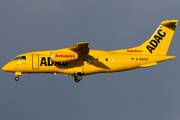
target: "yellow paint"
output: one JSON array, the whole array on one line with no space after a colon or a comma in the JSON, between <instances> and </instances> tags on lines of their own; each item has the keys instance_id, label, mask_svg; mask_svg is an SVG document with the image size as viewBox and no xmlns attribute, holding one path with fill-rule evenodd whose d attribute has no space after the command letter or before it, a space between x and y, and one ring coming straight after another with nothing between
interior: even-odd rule
<instances>
[{"instance_id":1,"label":"yellow paint","mask_svg":"<svg viewBox=\"0 0 180 120\"><path fill-rule=\"evenodd\" d=\"M15 72L16 77L17 76L21 76L21 72Z\"/></svg>"},{"instance_id":2,"label":"yellow paint","mask_svg":"<svg viewBox=\"0 0 180 120\"><path fill-rule=\"evenodd\" d=\"M90 42L86 42L78 43L72 47L61 49L56 50L42 51L30 52L18 55L15 59L6 64L2 69L3 70L9 72L15 72L15 75L21 76L21 73L60 73L74 76L74 74L79 73L86 75L98 73L106 73L123 71L137 68L142 67L147 67L157 65L157 63L163 61L176 58L173 56L166 56L167 52L175 30L178 20L169 20L161 22L161 24L154 33L150 39L149 39L141 45L137 47L127 49L110 51L96 50L90 50L88 46Z\"/></svg>"}]
</instances>

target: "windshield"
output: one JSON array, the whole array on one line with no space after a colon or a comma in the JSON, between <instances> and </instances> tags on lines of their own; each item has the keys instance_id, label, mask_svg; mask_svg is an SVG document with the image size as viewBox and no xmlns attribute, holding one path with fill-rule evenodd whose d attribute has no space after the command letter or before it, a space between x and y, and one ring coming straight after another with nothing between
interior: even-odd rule
<instances>
[{"instance_id":1,"label":"windshield","mask_svg":"<svg viewBox=\"0 0 180 120\"><path fill-rule=\"evenodd\" d=\"M19 57L16 57L12 60L26 60L26 56L17 56Z\"/></svg>"},{"instance_id":2,"label":"windshield","mask_svg":"<svg viewBox=\"0 0 180 120\"><path fill-rule=\"evenodd\" d=\"M26 60L26 56L22 56L21 55L20 60Z\"/></svg>"},{"instance_id":3,"label":"windshield","mask_svg":"<svg viewBox=\"0 0 180 120\"><path fill-rule=\"evenodd\" d=\"M12 60L17 60L21 57L17 57Z\"/></svg>"}]
</instances>

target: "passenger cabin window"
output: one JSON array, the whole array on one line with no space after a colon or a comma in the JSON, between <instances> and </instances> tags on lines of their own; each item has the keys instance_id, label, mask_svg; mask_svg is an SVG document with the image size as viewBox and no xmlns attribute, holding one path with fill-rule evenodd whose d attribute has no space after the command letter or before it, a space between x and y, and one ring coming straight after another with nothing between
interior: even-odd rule
<instances>
[{"instance_id":1,"label":"passenger cabin window","mask_svg":"<svg viewBox=\"0 0 180 120\"><path fill-rule=\"evenodd\" d=\"M89 62L91 62L91 58L89 58Z\"/></svg>"},{"instance_id":2,"label":"passenger cabin window","mask_svg":"<svg viewBox=\"0 0 180 120\"><path fill-rule=\"evenodd\" d=\"M90 56L88 56L87 59L87 63L92 64L93 62L93 58Z\"/></svg>"}]
</instances>

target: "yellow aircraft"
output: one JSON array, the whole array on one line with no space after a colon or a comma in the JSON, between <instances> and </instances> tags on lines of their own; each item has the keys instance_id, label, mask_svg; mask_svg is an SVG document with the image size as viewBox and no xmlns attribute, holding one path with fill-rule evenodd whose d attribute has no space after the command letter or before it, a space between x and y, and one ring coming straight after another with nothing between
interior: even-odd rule
<instances>
[{"instance_id":1,"label":"yellow aircraft","mask_svg":"<svg viewBox=\"0 0 180 120\"><path fill-rule=\"evenodd\" d=\"M176 56L166 56L167 52L175 30L178 20L166 20L161 23L150 39L149 39L141 45L137 47L127 49L119 50L108 51L98 50L89 50L88 46L90 42L84 42L78 43L71 47L62 49L54 50L42 51L30 52L21 54L16 57L2 68L3 71L11 72L15 72L15 79L17 82L22 73L60 73L72 76L74 76L75 82L79 82L82 78L82 76L87 75L98 73L108 73L129 70L141 67L143 68L153 66L158 64L156 63L163 61L171 59L176 58Z\"/></svg>"}]
</instances>

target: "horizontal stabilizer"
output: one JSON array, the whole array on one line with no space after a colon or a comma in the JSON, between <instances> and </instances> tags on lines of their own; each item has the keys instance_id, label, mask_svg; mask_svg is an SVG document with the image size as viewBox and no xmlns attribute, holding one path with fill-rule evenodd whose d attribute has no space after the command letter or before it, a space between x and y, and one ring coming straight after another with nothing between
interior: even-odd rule
<instances>
[{"instance_id":1,"label":"horizontal stabilizer","mask_svg":"<svg viewBox=\"0 0 180 120\"><path fill-rule=\"evenodd\" d=\"M153 63L151 63L138 66L140 67L144 67L142 68L147 67L158 65L157 64L156 62L155 62Z\"/></svg>"}]
</instances>

